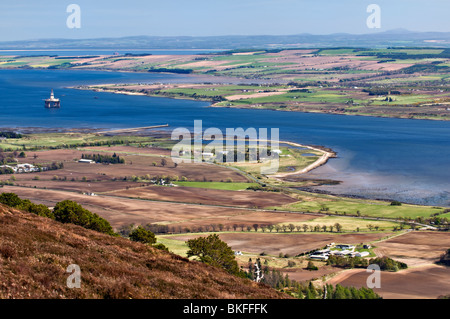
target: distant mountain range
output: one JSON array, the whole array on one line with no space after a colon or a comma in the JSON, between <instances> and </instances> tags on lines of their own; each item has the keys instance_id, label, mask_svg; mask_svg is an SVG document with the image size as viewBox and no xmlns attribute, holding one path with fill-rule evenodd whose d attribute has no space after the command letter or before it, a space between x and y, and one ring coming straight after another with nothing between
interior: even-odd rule
<instances>
[{"instance_id":1,"label":"distant mountain range","mask_svg":"<svg viewBox=\"0 0 450 319\"><path fill-rule=\"evenodd\" d=\"M450 47L450 32L416 32L403 29L397 29L388 31L366 34L356 34L340 33L325 35L302 34L294 35L260 35L206 36L134 36L115 38L75 39L41 39L33 40L0 42L0 49L6 50L31 49L118 49L231 49L254 48L279 48L300 47L304 48L331 47L390 47L394 46L423 47Z\"/></svg>"}]
</instances>

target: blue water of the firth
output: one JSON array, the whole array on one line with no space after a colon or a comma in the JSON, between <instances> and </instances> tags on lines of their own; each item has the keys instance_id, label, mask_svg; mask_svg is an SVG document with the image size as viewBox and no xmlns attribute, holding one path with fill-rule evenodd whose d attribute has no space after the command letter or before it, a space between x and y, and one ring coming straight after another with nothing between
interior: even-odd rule
<instances>
[{"instance_id":1,"label":"blue water of the firth","mask_svg":"<svg viewBox=\"0 0 450 319\"><path fill-rule=\"evenodd\" d=\"M196 77L182 75L108 72L77 70L24 70L0 70L0 127L119 128L169 124L171 129L178 127L192 128L195 120L203 120L203 128L216 127L225 132L225 128L280 128L280 139L306 144L327 146L338 153L338 158L332 159L325 165L307 174L308 177L337 179L343 181L339 186L321 186L320 189L342 194L356 195L371 198L394 199L412 203L443 206L450 206L450 122L425 120L390 119L370 117L224 108L209 108L209 103L205 102L134 96L69 89L68 86L107 83L145 83L196 82ZM44 109L43 100L49 96L51 88L55 90L55 96L61 99L61 109Z\"/></svg>"}]
</instances>

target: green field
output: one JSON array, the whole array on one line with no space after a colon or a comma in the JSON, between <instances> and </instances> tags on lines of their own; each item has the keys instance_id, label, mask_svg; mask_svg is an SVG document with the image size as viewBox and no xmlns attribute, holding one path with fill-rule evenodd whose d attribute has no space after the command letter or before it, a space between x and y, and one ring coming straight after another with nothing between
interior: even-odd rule
<instances>
[{"instance_id":1,"label":"green field","mask_svg":"<svg viewBox=\"0 0 450 319\"><path fill-rule=\"evenodd\" d=\"M158 235L156 236L157 240L157 243L161 243L168 247L170 251L178 255L185 257L187 257L187 255L188 247L184 241L176 240L172 239L171 238L165 235Z\"/></svg>"},{"instance_id":2,"label":"green field","mask_svg":"<svg viewBox=\"0 0 450 319\"><path fill-rule=\"evenodd\" d=\"M278 173L288 173L297 171L301 170L306 167L315 162L322 154L321 152L309 149L301 150L293 148L285 147L279 147L282 152L279 157L278 168ZM267 162L238 162L234 163L225 164L236 168L250 174L259 175L262 168L267 168L271 165ZM304 156L304 154L314 154L314 156Z\"/></svg>"},{"instance_id":3,"label":"green field","mask_svg":"<svg viewBox=\"0 0 450 319\"><path fill-rule=\"evenodd\" d=\"M403 217L411 218L424 217L428 217L433 214L442 212L444 208L436 208L427 206L423 206L404 204L400 206L391 206L390 203L372 200L335 199L337 200L328 200L306 201L298 202L280 207L276 207L276 209L309 212L318 212L320 211L332 214L338 212L338 214L356 215L359 212L361 216L394 218Z\"/></svg>"},{"instance_id":4,"label":"green field","mask_svg":"<svg viewBox=\"0 0 450 319\"><path fill-rule=\"evenodd\" d=\"M77 146L83 146L83 144L105 143L109 142L114 143L115 141L132 142L147 142L152 139L147 137L133 136L103 136L95 134L69 133L45 133L41 134L28 134L19 139L8 139L0 141L0 148L5 149L20 150L24 149L45 148L70 147Z\"/></svg>"}]
</instances>

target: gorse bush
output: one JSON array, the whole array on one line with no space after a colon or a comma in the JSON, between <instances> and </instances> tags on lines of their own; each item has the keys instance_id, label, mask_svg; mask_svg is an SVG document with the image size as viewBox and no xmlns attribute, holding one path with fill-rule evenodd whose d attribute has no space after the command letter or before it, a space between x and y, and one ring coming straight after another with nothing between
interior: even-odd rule
<instances>
[{"instance_id":1,"label":"gorse bush","mask_svg":"<svg viewBox=\"0 0 450 319\"><path fill-rule=\"evenodd\" d=\"M46 206L42 204L35 204L28 200L27 199L23 200L17 195L14 193L2 193L0 196L0 203L4 204L4 205L22 210L44 217L49 217L47 218L55 219L53 212Z\"/></svg>"},{"instance_id":2,"label":"gorse bush","mask_svg":"<svg viewBox=\"0 0 450 319\"><path fill-rule=\"evenodd\" d=\"M154 234L150 231L145 229L141 226L138 226L137 228L132 231L129 235L129 238L133 241L139 242L147 244L152 244L156 243L156 238Z\"/></svg>"},{"instance_id":3,"label":"gorse bush","mask_svg":"<svg viewBox=\"0 0 450 319\"><path fill-rule=\"evenodd\" d=\"M26 199L24 200L14 193L2 193L0 196L0 203L10 207L15 208L38 215L44 217L50 218L63 223L70 223L84 227L84 228L93 230L111 235L116 235L108 221L94 213L90 212L74 201L67 200L57 203L52 211L46 206L42 204L35 204Z\"/></svg>"},{"instance_id":4,"label":"gorse bush","mask_svg":"<svg viewBox=\"0 0 450 319\"><path fill-rule=\"evenodd\" d=\"M112 235L116 235L108 221L102 218L96 214L89 211L83 208L82 206L75 202L70 200L64 200L64 201L57 203L53 209L53 213L55 217L55 220L64 223L70 223L81 226L85 228Z\"/></svg>"}]
</instances>

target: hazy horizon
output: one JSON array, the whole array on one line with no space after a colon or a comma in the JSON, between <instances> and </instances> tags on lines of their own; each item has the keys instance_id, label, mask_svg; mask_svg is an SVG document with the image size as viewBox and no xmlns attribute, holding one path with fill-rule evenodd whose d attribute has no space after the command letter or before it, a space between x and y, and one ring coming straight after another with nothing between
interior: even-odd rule
<instances>
[{"instance_id":1,"label":"hazy horizon","mask_svg":"<svg viewBox=\"0 0 450 319\"><path fill-rule=\"evenodd\" d=\"M159 35L150 35L140 34L124 36L109 36L86 38L62 38L37 38L17 40L8 40L4 41L0 40L0 42L12 42L33 41L56 40L84 40L107 39L109 38L114 39L126 38L139 37L159 37L163 38L190 37L196 38L219 37L230 37L234 36L238 37L253 36L295 36L300 35L323 36L329 36L341 34L354 35L379 34L388 33L397 34L394 32L398 31L400 35L401 32L416 33L450 33L450 31L447 32L443 31L416 31L399 28L388 30L368 33L357 33L339 32L323 34L317 34L305 32L306 33L288 34L254 34L250 35L244 34L236 34L234 35L230 34L206 35L202 36L182 35L165 36Z\"/></svg>"},{"instance_id":2,"label":"hazy horizon","mask_svg":"<svg viewBox=\"0 0 450 319\"><path fill-rule=\"evenodd\" d=\"M204 37L208 36L259 35L294 35L307 33L314 35L327 35L339 33L358 34L368 34L400 29L410 30L414 32L450 32L450 20L446 17L450 9L450 2L443 0L431 0L426 2L419 0L376 0L342 0L338 2L333 0L256 0L217 2L202 0L183 1L173 0L169 2L134 0L125 2L100 0L96 1L78 0L63 3L55 0L46 0L40 1L25 0L18 2L0 4L0 41L30 41L38 39L80 39L113 38L136 36L157 36L166 37L181 36ZM78 5L81 10L81 28L68 28L66 22L71 13L66 11L70 3ZM381 28L369 28L365 22L371 13L366 8L373 3L381 8Z\"/></svg>"}]
</instances>

